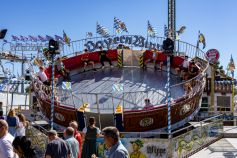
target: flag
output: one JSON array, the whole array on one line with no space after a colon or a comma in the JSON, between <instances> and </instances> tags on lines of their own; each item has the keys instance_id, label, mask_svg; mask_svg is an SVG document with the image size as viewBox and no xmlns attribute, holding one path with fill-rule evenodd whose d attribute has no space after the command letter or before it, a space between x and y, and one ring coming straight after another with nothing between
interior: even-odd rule
<instances>
[{"instance_id":1,"label":"flag","mask_svg":"<svg viewBox=\"0 0 237 158\"><path fill-rule=\"evenodd\" d=\"M147 30L147 34L148 32L149 36L154 37L155 37L155 36L157 32L154 27L153 28L149 21L148 20Z\"/></svg>"},{"instance_id":2,"label":"flag","mask_svg":"<svg viewBox=\"0 0 237 158\"><path fill-rule=\"evenodd\" d=\"M169 35L169 33L168 28L165 24L164 27L164 35L167 39Z\"/></svg>"},{"instance_id":3,"label":"flag","mask_svg":"<svg viewBox=\"0 0 237 158\"><path fill-rule=\"evenodd\" d=\"M235 66L234 61L232 55L231 56L230 61L228 65L228 71L230 71L232 75L233 78L234 76Z\"/></svg>"},{"instance_id":4,"label":"flag","mask_svg":"<svg viewBox=\"0 0 237 158\"><path fill-rule=\"evenodd\" d=\"M29 34L28 39L32 41L37 42L38 39L36 39L38 38L30 35Z\"/></svg>"},{"instance_id":5,"label":"flag","mask_svg":"<svg viewBox=\"0 0 237 158\"><path fill-rule=\"evenodd\" d=\"M177 32L178 35L182 34L186 28L186 26L182 26Z\"/></svg>"},{"instance_id":6,"label":"flag","mask_svg":"<svg viewBox=\"0 0 237 158\"><path fill-rule=\"evenodd\" d=\"M203 45L203 50L206 46L206 43L204 35L201 33L199 33L199 36L198 43L202 43Z\"/></svg>"},{"instance_id":7,"label":"flag","mask_svg":"<svg viewBox=\"0 0 237 158\"><path fill-rule=\"evenodd\" d=\"M48 41L52 39L54 39L54 38L48 35L46 35L46 40Z\"/></svg>"},{"instance_id":8,"label":"flag","mask_svg":"<svg viewBox=\"0 0 237 158\"><path fill-rule=\"evenodd\" d=\"M42 42L48 41L46 39L46 38L39 35L38 34L38 39Z\"/></svg>"},{"instance_id":9,"label":"flag","mask_svg":"<svg viewBox=\"0 0 237 158\"><path fill-rule=\"evenodd\" d=\"M64 41L63 37L56 35L55 36L55 40L59 42L64 42Z\"/></svg>"},{"instance_id":10,"label":"flag","mask_svg":"<svg viewBox=\"0 0 237 158\"><path fill-rule=\"evenodd\" d=\"M96 25L97 29L96 27L96 33L100 34L101 36L106 38L110 36L109 33L108 29L103 26L101 26L101 25L97 23L97 27Z\"/></svg>"},{"instance_id":11,"label":"flag","mask_svg":"<svg viewBox=\"0 0 237 158\"><path fill-rule=\"evenodd\" d=\"M27 41L28 39L28 38L21 35L20 36L20 41Z\"/></svg>"},{"instance_id":12,"label":"flag","mask_svg":"<svg viewBox=\"0 0 237 158\"><path fill-rule=\"evenodd\" d=\"M125 23L119 19L115 17L114 18L114 29L116 30L116 34L117 32L118 34L123 32L123 31L128 33L128 30Z\"/></svg>"},{"instance_id":13,"label":"flag","mask_svg":"<svg viewBox=\"0 0 237 158\"><path fill-rule=\"evenodd\" d=\"M71 82L62 82L62 89L67 90L71 90L72 89Z\"/></svg>"},{"instance_id":14,"label":"flag","mask_svg":"<svg viewBox=\"0 0 237 158\"><path fill-rule=\"evenodd\" d=\"M94 36L93 35L92 32L87 32L86 34L86 38L90 38Z\"/></svg>"},{"instance_id":15,"label":"flag","mask_svg":"<svg viewBox=\"0 0 237 158\"><path fill-rule=\"evenodd\" d=\"M20 38L14 35L12 35L12 41L16 41L20 40Z\"/></svg>"},{"instance_id":16,"label":"flag","mask_svg":"<svg viewBox=\"0 0 237 158\"><path fill-rule=\"evenodd\" d=\"M71 40L67 35L63 29L63 38L65 43L69 45L67 46L70 46L70 42Z\"/></svg>"}]
</instances>

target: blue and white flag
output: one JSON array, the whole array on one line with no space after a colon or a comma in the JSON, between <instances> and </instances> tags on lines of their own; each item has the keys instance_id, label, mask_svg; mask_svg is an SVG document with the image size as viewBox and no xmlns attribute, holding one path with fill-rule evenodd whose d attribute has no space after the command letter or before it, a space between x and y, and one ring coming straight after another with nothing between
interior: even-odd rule
<instances>
[{"instance_id":1,"label":"blue and white flag","mask_svg":"<svg viewBox=\"0 0 237 158\"><path fill-rule=\"evenodd\" d=\"M124 89L124 84L113 84L112 88L114 92L115 91L116 93L116 91L120 92L118 91L123 91Z\"/></svg>"},{"instance_id":2,"label":"blue and white flag","mask_svg":"<svg viewBox=\"0 0 237 158\"><path fill-rule=\"evenodd\" d=\"M167 26L165 24L164 27L164 36L167 38L169 35L169 31Z\"/></svg>"},{"instance_id":3,"label":"blue and white flag","mask_svg":"<svg viewBox=\"0 0 237 158\"><path fill-rule=\"evenodd\" d=\"M155 37L155 36L157 33L156 29L153 27L152 26L148 20L147 31L148 35L151 37Z\"/></svg>"},{"instance_id":4,"label":"blue and white flag","mask_svg":"<svg viewBox=\"0 0 237 158\"><path fill-rule=\"evenodd\" d=\"M116 30L116 34L117 32L118 34L123 32L123 31L128 33L128 31L127 27L125 23L119 19L115 17L114 18L114 29Z\"/></svg>"},{"instance_id":5,"label":"blue and white flag","mask_svg":"<svg viewBox=\"0 0 237 158\"><path fill-rule=\"evenodd\" d=\"M96 33L100 34L101 36L106 38L110 36L109 33L108 29L103 26L101 26L101 25L97 23L96 29Z\"/></svg>"},{"instance_id":6,"label":"blue and white flag","mask_svg":"<svg viewBox=\"0 0 237 158\"><path fill-rule=\"evenodd\" d=\"M62 89L67 90L71 90L72 89L71 82L62 82Z\"/></svg>"},{"instance_id":7,"label":"blue and white flag","mask_svg":"<svg viewBox=\"0 0 237 158\"><path fill-rule=\"evenodd\" d=\"M91 32L87 32L86 34L86 38L90 38L93 37L93 33Z\"/></svg>"}]
</instances>

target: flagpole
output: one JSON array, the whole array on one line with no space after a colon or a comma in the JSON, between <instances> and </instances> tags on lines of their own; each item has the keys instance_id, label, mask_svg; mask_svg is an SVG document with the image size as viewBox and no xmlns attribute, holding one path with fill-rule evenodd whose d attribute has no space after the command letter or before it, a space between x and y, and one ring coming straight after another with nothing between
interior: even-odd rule
<instances>
[{"instance_id":1,"label":"flagpole","mask_svg":"<svg viewBox=\"0 0 237 158\"><path fill-rule=\"evenodd\" d=\"M147 22L147 44L149 44L148 37L148 27L149 19Z\"/></svg>"},{"instance_id":2,"label":"flagpole","mask_svg":"<svg viewBox=\"0 0 237 158\"><path fill-rule=\"evenodd\" d=\"M94 42L97 42L97 33L98 21L96 23L96 41ZM96 47L96 49L97 49L97 48Z\"/></svg>"},{"instance_id":3,"label":"flagpole","mask_svg":"<svg viewBox=\"0 0 237 158\"><path fill-rule=\"evenodd\" d=\"M115 27L114 29L115 23L115 18L114 16L113 27L113 37L115 37ZM113 50L114 48L114 42L113 44Z\"/></svg>"},{"instance_id":4,"label":"flagpole","mask_svg":"<svg viewBox=\"0 0 237 158\"><path fill-rule=\"evenodd\" d=\"M199 50L199 43L200 33L200 29L198 32L198 37L197 44L196 48L197 46L195 55L196 57Z\"/></svg>"}]
</instances>

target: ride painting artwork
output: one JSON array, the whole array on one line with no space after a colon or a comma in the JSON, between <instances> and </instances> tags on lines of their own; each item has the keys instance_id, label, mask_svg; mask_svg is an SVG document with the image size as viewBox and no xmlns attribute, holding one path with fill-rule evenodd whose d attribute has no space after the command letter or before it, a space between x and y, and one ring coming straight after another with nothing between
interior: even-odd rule
<instances>
[{"instance_id":1,"label":"ride painting artwork","mask_svg":"<svg viewBox=\"0 0 237 158\"><path fill-rule=\"evenodd\" d=\"M158 157L163 158L167 157L167 153L168 143L169 142L164 139L155 139L157 138L152 139L140 138L141 139L133 138L129 138L123 139L122 137L121 141L122 143L129 152L130 158L156 158ZM98 153L98 157L103 158L108 158L109 154L109 150L106 147L104 143L102 138L101 138L97 140Z\"/></svg>"}]
</instances>

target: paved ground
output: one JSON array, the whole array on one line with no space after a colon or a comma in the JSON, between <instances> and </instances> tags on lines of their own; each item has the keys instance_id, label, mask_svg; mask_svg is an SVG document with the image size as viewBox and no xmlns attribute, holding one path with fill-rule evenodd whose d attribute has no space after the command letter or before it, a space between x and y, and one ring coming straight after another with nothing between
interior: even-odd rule
<instances>
[{"instance_id":1,"label":"paved ground","mask_svg":"<svg viewBox=\"0 0 237 158\"><path fill-rule=\"evenodd\" d=\"M224 132L230 134L232 133L232 136L234 133L235 138L225 138L221 139L218 141L205 148L197 153L191 156L191 158L237 158L237 137L235 136L237 133L237 127L235 126L231 126L233 127L224 127Z\"/></svg>"}]
</instances>

